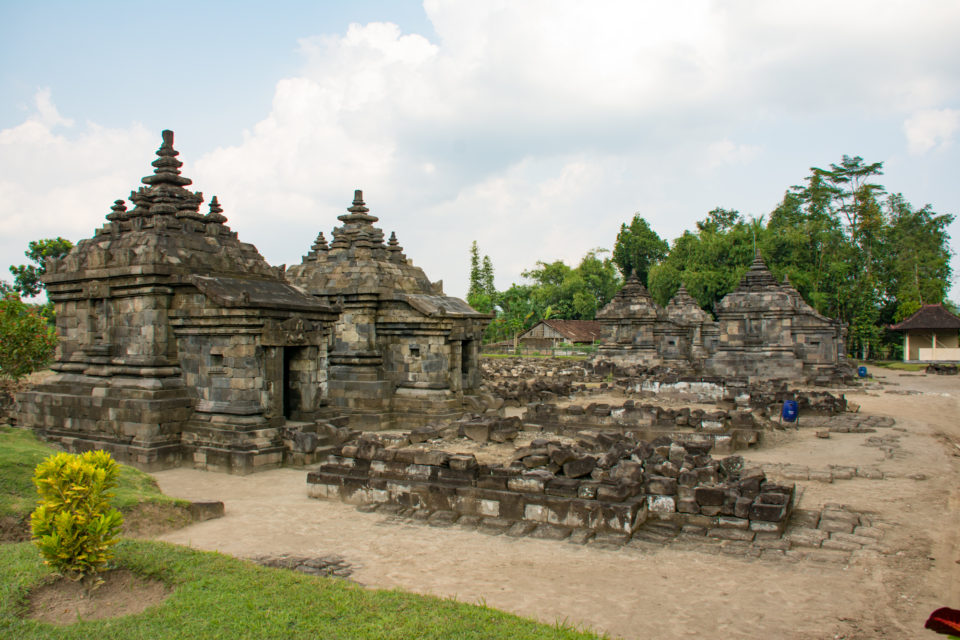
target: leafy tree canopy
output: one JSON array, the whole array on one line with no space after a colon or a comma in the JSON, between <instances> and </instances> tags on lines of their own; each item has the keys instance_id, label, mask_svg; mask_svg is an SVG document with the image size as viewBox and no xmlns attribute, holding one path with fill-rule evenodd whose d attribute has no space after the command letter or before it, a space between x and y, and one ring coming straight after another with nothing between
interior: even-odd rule
<instances>
[{"instance_id":1,"label":"leafy tree canopy","mask_svg":"<svg viewBox=\"0 0 960 640\"><path fill-rule=\"evenodd\" d=\"M35 264L29 265L10 266L9 269L14 277L13 287L10 287L4 283L0 283L4 289L15 291L25 297L32 297L40 294L43 289L41 278L46 272L45 260L51 257L58 258L67 254L73 246L72 242L61 237L51 239L42 239L30 242L25 255ZM0 294L4 293L4 290L0 290Z\"/></svg>"},{"instance_id":2,"label":"leafy tree canopy","mask_svg":"<svg viewBox=\"0 0 960 640\"><path fill-rule=\"evenodd\" d=\"M613 253L613 261L624 278L628 278L631 272L635 272L642 283L647 283L649 269L665 258L669 249L668 243L662 239L652 229L644 218L637 213L633 218L629 226L622 224L615 243Z\"/></svg>"}]
</instances>

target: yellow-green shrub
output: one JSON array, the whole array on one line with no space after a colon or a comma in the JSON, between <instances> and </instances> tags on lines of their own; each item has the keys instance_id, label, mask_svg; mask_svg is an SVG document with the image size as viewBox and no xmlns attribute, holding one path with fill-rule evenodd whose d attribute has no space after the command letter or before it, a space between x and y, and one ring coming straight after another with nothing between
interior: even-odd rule
<instances>
[{"instance_id":1,"label":"yellow-green shrub","mask_svg":"<svg viewBox=\"0 0 960 640\"><path fill-rule=\"evenodd\" d=\"M116 486L120 468L106 451L89 451L79 455L59 453L49 457L37 466L33 480L40 498L38 506L31 515L31 525L34 541L46 563L61 573L81 577L103 570L108 560L112 558L111 547L116 543L122 522L121 513L110 506L109 501L114 495L109 491Z\"/></svg>"}]
</instances>

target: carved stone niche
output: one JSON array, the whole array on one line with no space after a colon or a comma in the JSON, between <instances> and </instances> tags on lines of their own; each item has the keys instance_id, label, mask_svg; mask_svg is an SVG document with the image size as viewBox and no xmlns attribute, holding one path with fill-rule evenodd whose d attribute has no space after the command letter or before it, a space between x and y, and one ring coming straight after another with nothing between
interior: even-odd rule
<instances>
[{"instance_id":1,"label":"carved stone niche","mask_svg":"<svg viewBox=\"0 0 960 640\"><path fill-rule=\"evenodd\" d=\"M85 297L89 299L103 299L111 297L111 288L107 283L95 280L88 283L85 289Z\"/></svg>"},{"instance_id":2,"label":"carved stone niche","mask_svg":"<svg viewBox=\"0 0 960 640\"><path fill-rule=\"evenodd\" d=\"M319 345L323 340L323 332L320 323L298 318L291 318L281 323L270 319L264 324L262 339L262 346L296 346Z\"/></svg>"}]
</instances>

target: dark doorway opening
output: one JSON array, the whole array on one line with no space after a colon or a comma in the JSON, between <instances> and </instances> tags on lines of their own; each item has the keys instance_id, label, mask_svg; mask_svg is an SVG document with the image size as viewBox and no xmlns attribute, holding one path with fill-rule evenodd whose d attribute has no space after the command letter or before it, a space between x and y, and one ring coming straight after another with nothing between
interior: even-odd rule
<instances>
[{"instance_id":1,"label":"dark doorway opening","mask_svg":"<svg viewBox=\"0 0 960 640\"><path fill-rule=\"evenodd\" d=\"M461 348L461 374L465 376L470 373L470 372L473 367L473 351L474 341L470 340L462 341Z\"/></svg>"},{"instance_id":2,"label":"dark doorway opening","mask_svg":"<svg viewBox=\"0 0 960 640\"><path fill-rule=\"evenodd\" d=\"M296 363L303 361L303 347L283 347L283 414L286 419L294 419L298 417L303 408L303 400L301 390L301 377L303 372L299 371Z\"/></svg>"}]
</instances>

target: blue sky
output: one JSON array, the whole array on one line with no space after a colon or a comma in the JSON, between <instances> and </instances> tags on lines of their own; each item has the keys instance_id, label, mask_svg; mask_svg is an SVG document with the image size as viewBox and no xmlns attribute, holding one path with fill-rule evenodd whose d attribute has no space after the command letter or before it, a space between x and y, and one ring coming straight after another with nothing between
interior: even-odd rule
<instances>
[{"instance_id":1,"label":"blue sky","mask_svg":"<svg viewBox=\"0 0 960 640\"><path fill-rule=\"evenodd\" d=\"M126 197L147 172L163 128L171 128L194 189L220 197L232 227L274 264L299 262L319 230L329 234L358 187L386 232L395 231L408 256L452 295L465 295L471 240L494 261L498 287L505 288L538 260L576 262L592 247L612 248L619 225L639 211L662 237L673 239L716 206L738 209L747 216L763 216L814 167L839 162L844 153L884 162L883 184L918 206L930 203L937 212L960 214L960 153L960 3L935 1L843 2L578 2L562 0L427 2L57 2L0 0L0 267L20 263L28 240L61 235L75 241L93 234L114 199Z\"/></svg>"}]
</instances>

